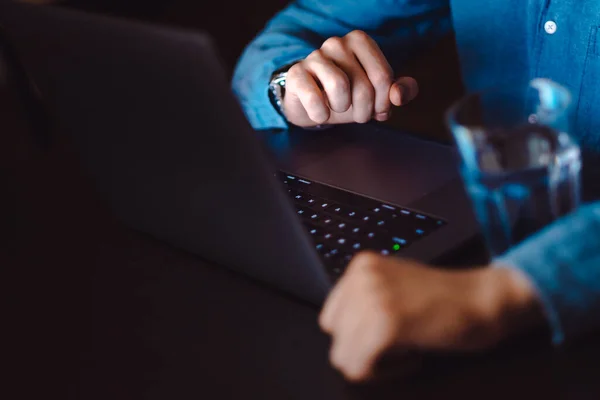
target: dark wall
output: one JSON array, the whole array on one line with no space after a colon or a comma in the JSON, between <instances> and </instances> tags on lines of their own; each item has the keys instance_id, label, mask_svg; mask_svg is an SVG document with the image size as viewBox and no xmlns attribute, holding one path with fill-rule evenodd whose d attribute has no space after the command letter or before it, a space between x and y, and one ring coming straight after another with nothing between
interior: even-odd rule
<instances>
[{"instance_id":1,"label":"dark wall","mask_svg":"<svg viewBox=\"0 0 600 400\"><path fill-rule=\"evenodd\" d=\"M259 31L270 17L289 3L284 0L272 0L235 2L219 0L213 1L188 0L69 0L62 3L70 7L146 21L193 29L206 31L212 35L218 45L221 55L231 70L244 47Z\"/></svg>"},{"instance_id":2,"label":"dark wall","mask_svg":"<svg viewBox=\"0 0 600 400\"><path fill-rule=\"evenodd\" d=\"M269 18L289 2L282 0L229 1L223 0L210 1L192 0L67 0L63 2L66 6L135 19L206 31L212 35L218 46L222 57L226 63L230 73L244 47L262 28ZM449 136L443 122L443 114L452 102L462 94L462 86L453 38L449 37L437 46L421 55L406 67L406 73L415 77L420 85L420 94L414 102L398 110L389 123L395 127L407 129L438 139L448 140Z\"/></svg>"}]
</instances>

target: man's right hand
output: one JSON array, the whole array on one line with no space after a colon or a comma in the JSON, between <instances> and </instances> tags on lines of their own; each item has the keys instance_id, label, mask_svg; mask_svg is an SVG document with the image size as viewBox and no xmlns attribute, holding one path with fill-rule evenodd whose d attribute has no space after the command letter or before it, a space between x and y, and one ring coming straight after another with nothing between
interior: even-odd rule
<instances>
[{"instance_id":1,"label":"man's right hand","mask_svg":"<svg viewBox=\"0 0 600 400\"><path fill-rule=\"evenodd\" d=\"M410 77L394 78L392 69L376 42L364 32L356 30L341 38L333 37L326 40L321 47L313 52L303 60L295 64L289 69L286 80L286 90L283 102L283 111L288 121L296 126L309 127L324 124L365 123L373 119L384 121L389 118L393 106L399 106L412 100L418 93L417 81Z\"/></svg>"}]
</instances>

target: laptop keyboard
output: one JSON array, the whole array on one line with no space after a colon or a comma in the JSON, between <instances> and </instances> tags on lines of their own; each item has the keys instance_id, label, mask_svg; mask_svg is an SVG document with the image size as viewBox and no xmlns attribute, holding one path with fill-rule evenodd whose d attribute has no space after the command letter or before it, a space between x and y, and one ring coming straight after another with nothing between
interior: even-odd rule
<instances>
[{"instance_id":1,"label":"laptop keyboard","mask_svg":"<svg viewBox=\"0 0 600 400\"><path fill-rule=\"evenodd\" d=\"M281 171L279 177L287 189L298 214L330 274L334 279L340 276L354 255L361 250L370 250L385 255L401 254L402 250L446 224L443 219L415 211L379 202L370 198L298 177Z\"/></svg>"}]
</instances>

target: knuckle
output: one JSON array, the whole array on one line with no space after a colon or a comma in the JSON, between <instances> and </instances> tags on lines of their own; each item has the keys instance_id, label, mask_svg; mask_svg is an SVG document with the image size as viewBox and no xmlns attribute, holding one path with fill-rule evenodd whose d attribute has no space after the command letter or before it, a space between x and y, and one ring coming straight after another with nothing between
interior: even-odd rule
<instances>
[{"instance_id":1,"label":"knuckle","mask_svg":"<svg viewBox=\"0 0 600 400\"><path fill-rule=\"evenodd\" d=\"M325 123L328 119L327 113L321 105L319 100L315 100L313 104L309 101L307 102L306 111L310 119L316 123L319 124Z\"/></svg>"},{"instance_id":2,"label":"knuckle","mask_svg":"<svg viewBox=\"0 0 600 400\"><path fill-rule=\"evenodd\" d=\"M288 76L291 74L297 74L303 72L305 68L305 62L306 61L302 60L298 62L293 64L288 70Z\"/></svg>"},{"instance_id":3,"label":"knuckle","mask_svg":"<svg viewBox=\"0 0 600 400\"><path fill-rule=\"evenodd\" d=\"M322 312L321 313L318 318L318 323L320 327L327 331L329 331L331 327L330 322L331 322L329 317L328 319L328 316L329 314Z\"/></svg>"},{"instance_id":4,"label":"knuckle","mask_svg":"<svg viewBox=\"0 0 600 400\"><path fill-rule=\"evenodd\" d=\"M335 36L329 38L322 44L321 48L327 50L335 52L342 51L346 50L345 49L345 43L343 39L339 37Z\"/></svg>"},{"instance_id":5,"label":"knuckle","mask_svg":"<svg viewBox=\"0 0 600 400\"><path fill-rule=\"evenodd\" d=\"M354 41L361 42L369 41L370 40L370 36L365 32L361 30L354 30L347 34L348 38Z\"/></svg>"},{"instance_id":6,"label":"knuckle","mask_svg":"<svg viewBox=\"0 0 600 400\"><path fill-rule=\"evenodd\" d=\"M378 255L374 253L369 251L365 251L357 254L353 259L352 264L353 269L361 270L367 272L372 272L376 270L380 259Z\"/></svg>"},{"instance_id":7,"label":"knuckle","mask_svg":"<svg viewBox=\"0 0 600 400\"><path fill-rule=\"evenodd\" d=\"M337 74L328 82L329 88L333 93L344 95L350 92L350 85L348 79L340 74Z\"/></svg>"},{"instance_id":8,"label":"knuckle","mask_svg":"<svg viewBox=\"0 0 600 400\"><path fill-rule=\"evenodd\" d=\"M317 49L313 51L306 57L306 60L316 60L321 59L324 57L323 53L321 49Z\"/></svg>"},{"instance_id":9,"label":"knuckle","mask_svg":"<svg viewBox=\"0 0 600 400\"><path fill-rule=\"evenodd\" d=\"M291 82L297 80L299 76L301 76L304 72L304 67L302 62L298 62L289 68L286 79L286 87Z\"/></svg>"},{"instance_id":10,"label":"knuckle","mask_svg":"<svg viewBox=\"0 0 600 400\"><path fill-rule=\"evenodd\" d=\"M360 275L363 282L369 287L385 287L387 274L386 265L387 260L382 256L377 253L370 251L365 251L356 255L353 259L349 267L356 271L357 275ZM388 292L372 291L371 299L377 303L382 303L387 301Z\"/></svg>"}]
</instances>

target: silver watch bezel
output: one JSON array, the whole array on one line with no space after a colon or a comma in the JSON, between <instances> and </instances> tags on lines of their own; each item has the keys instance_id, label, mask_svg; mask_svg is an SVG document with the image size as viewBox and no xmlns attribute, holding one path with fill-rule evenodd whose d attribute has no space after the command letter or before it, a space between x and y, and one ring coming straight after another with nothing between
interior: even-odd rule
<instances>
[{"instance_id":1,"label":"silver watch bezel","mask_svg":"<svg viewBox=\"0 0 600 400\"><path fill-rule=\"evenodd\" d=\"M282 113L283 98L285 94L285 88L287 75L287 71L283 71L278 73L273 76L270 82L269 87L275 102L275 106L277 107L279 112Z\"/></svg>"}]
</instances>

